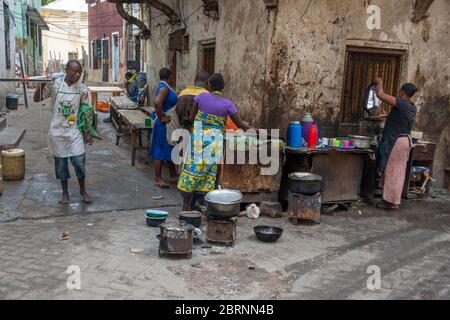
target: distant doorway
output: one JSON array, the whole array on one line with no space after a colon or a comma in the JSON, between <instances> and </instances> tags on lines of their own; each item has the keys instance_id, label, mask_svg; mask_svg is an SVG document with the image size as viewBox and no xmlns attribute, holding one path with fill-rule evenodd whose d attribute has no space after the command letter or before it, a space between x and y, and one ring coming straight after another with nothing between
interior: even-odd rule
<instances>
[{"instance_id":1,"label":"distant doorway","mask_svg":"<svg viewBox=\"0 0 450 320\"><path fill-rule=\"evenodd\" d=\"M118 83L119 79L119 35L118 33L114 33L113 35L112 33L112 69L113 81Z\"/></svg>"},{"instance_id":2,"label":"distant doorway","mask_svg":"<svg viewBox=\"0 0 450 320\"><path fill-rule=\"evenodd\" d=\"M102 40L102 54L103 68L103 72L102 81L105 82L109 82L109 39L107 38L103 39Z\"/></svg>"}]
</instances>

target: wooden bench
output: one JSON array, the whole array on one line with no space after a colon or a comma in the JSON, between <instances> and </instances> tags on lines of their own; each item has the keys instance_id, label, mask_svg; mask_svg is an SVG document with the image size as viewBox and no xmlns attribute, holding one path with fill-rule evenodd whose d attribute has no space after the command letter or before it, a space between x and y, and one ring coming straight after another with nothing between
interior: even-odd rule
<instances>
[{"instance_id":1,"label":"wooden bench","mask_svg":"<svg viewBox=\"0 0 450 320\"><path fill-rule=\"evenodd\" d=\"M118 109L118 115L119 119L117 135L116 140L116 145L119 145L121 134L122 136L122 124L128 128L131 135L132 143L132 161L130 165L135 166L136 154L136 149L142 149L142 140L141 135L142 131L147 131L150 137L150 132L153 128L153 122L150 117L146 115L140 110L130 110ZM139 144L137 143L139 138Z\"/></svg>"}]
</instances>

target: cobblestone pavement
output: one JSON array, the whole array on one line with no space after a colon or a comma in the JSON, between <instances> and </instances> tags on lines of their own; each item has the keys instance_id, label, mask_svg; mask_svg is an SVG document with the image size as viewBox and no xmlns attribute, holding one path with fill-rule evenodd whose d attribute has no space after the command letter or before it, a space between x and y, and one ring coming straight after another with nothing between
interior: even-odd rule
<instances>
[{"instance_id":1,"label":"cobblestone pavement","mask_svg":"<svg viewBox=\"0 0 450 320\"><path fill-rule=\"evenodd\" d=\"M143 209L161 207L170 212L170 220L175 222L180 198L174 189L163 191L154 188L151 169L146 163L145 152L140 152L136 168L130 166L131 151L126 139L118 148L114 143L114 133L108 125L100 124L100 131L105 139L88 150L88 185L96 202L90 206L81 205L73 180L70 186L73 195L70 205L65 207L58 205L59 186L54 177L52 160L46 151L45 132L49 117L48 107L35 106L9 115L8 124L27 126L27 133L21 146L26 151L27 175L24 181L5 183L5 191L0 200L0 299L406 299L450 299L450 194L441 192L436 199L421 201L406 201L399 212L384 212L358 203L347 212L338 212L333 216L323 216L321 225L292 225L286 217L278 219L261 218L257 220L238 219L238 240L234 248L196 246L191 260L158 256L157 229L146 227ZM272 225L284 228L283 236L278 242L270 244L258 242L252 228L257 225ZM70 266L79 266L81 273L81 290L68 289L67 282L70 275L66 272ZM367 290L370 270L380 270L381 289ZM142 248L144 253L131 253L129 248ZM69 232L71 239L60 240L64 232ZM163 200L154 200L153 196L163 196Z\"/></svg>"},{"instance_id":2,"label":"cobblestone pavement","mask_svg":"<svg viewBox=\"0 0 450 320\"><path fill-rule=\"evenodd\" d=\"M142 210L93 214L33 220L21 220L0 224L0 298L9 299L392 299L450 299L450 270L448 266L450 259L450 215L447 202L429 201L418 204L414 203L395 215L383 213L364 206L332 216L324 216L320 225L293 226L286 218L276 219L262 218L257 221L241 218L238 225L238 242L234 248L196 246L192 260L176 258L158 258L157 229L147 227ZM258 242L251 228L261 224L279 225L286 230L278 243L270 244ZM380 266L381 274L381 290L367 291L367 268L372 265ZM81 290L68 290L66 283L69 275L65 273L71 264L81 268ZM130 253L129 248L144 248L141 254ZM70 240L60 240L65 231L70 232ZM175 221L175 213L179 210L173 209L169 220Z\"/></svg>"}]
</instances>

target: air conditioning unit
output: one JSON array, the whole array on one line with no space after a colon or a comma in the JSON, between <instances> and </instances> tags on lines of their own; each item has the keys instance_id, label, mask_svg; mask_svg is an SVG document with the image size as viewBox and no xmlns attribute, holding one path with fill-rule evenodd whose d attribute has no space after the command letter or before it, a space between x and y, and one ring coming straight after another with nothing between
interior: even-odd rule
<instances>
[{"instance_id":1,"label":"air conditioning unit","mask_svg":"<svg viewBox=\"0 0 450 320\"><path fill-rule=\"evenodd\" d=\"M269 10L277 8L278 2L278 0L264 0L264 2L267 10L268 8Z\"/></svg>"}]
</instances>

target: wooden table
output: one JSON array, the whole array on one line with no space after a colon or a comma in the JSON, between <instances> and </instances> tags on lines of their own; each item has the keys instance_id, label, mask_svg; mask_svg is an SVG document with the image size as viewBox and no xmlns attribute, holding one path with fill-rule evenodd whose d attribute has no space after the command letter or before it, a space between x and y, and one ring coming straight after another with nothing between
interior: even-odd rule
<instances>
[{"instance_id":1,"label":"wooden table","mask_svg":"<svg viewBox=\"0 0 450 320\"><path fill-rule=\"evenodd\" d=\"M98 99L98 93L112 93L113 96L119 96L123 93L124 89L117 87L102 87L90 86L88 88L91 94L91 102L93 107L98 111L97 107Z\"/></svg>"},{"instance_id":2,"label":"wooden table","mask_svg":"<svg viewBox=\"0 0 450 320\"><path fill-rule=\"evenodd\" d=\"M131 165L135 167L136 150L142 148L141 131L148 131L153 129L153 123L149 126L145 123L149 121L152 122L150 117L146 116L141 110L129 110L119 109L118 113L120 121L119 125L119 129L117 133L116 145L119 145L119 141L121 136L121 128L120 124L122 123L127 126L131 135L132 141L132 158ZM138 143L138 138L139 140L139 146Z\"/></svg>"}]
</instances>

